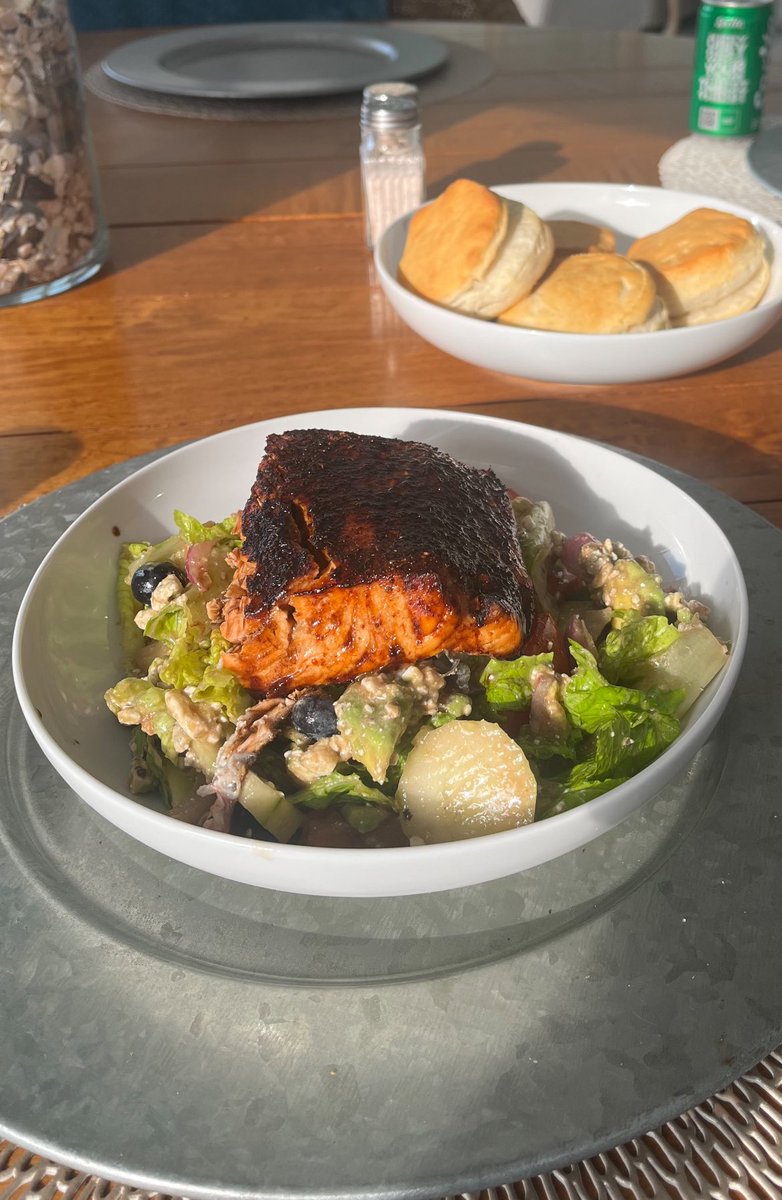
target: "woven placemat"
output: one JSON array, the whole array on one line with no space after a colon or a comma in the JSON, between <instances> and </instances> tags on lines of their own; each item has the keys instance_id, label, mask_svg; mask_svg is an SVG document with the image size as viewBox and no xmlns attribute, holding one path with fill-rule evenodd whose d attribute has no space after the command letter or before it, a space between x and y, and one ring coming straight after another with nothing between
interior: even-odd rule
<instances>
[{"instance_id":1,"label":"woven placemat","mask_svg":"<svg viewBox=\"0 0 782 1200\"><path fill-rule=\"evenodd\" d=\"M709 195L745 206L768 218L782 223L782 198L764 186L751 170L747 158L752 138L733 138L719 139L706 136L691 135L675 143L663 155L658 164L660 180L664 187ZM782 125L782 117L766 117L763 128L772 128Z\"/></svg>"},{"instance_id":2,"label":"woven placemat","mask_svg":"<svg viewBox=\"0 0 782 1200\"><path fill-rule=\"evenodd\" d=\"M782 1195L782 1047L725 1090L653 1132L571 1166L536 1177L454 1197L447 1200L549 1200L774 1200ZM146 1192L63 1167L0 1140L0 1200L165 1200L157 1193Z\"/></svg>"},{"instance_id":3,"label":"woven placemat","mask_svg":"<svg viewBox=\"0 0 782 1200\"><path fill-rule=\"evenodd\" d=\"M108 78L99 62L85 73L85 86L101 99L133 109L171 116L212 120L299 121L357 117L361 96L360 91L326 97L237 100L173 96L127 86ZM445 65L432 74L416 80L422 107L448 100L479 87L494 74L493 60L482 51L459 43L447 42L449 55Z\"/></svg>"}]
</instances>

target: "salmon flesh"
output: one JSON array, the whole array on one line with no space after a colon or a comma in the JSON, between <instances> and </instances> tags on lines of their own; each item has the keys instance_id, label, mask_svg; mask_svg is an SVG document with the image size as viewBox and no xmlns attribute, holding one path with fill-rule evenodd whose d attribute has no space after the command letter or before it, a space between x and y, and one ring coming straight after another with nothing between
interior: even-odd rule
<instances>
[{"instance_id":1,"label":"salmon flesh","mask_svg":"<svg viewBox=\"0 0 782 1200\"><path fill-rule=\"evenodd\" d=\"M442 651L510 657L519 653L534 616L534 592L520 554L511 504L503 486L493 471L471 467L424 443L335 431L309 429L269 435L251 494L241 516L242 547L233 553L234 576L223 598L221 632L230 644L221 661L252 692L278 697L298 688L347 682L365 673L430 658Z\"/></svg>"}]
</instances>

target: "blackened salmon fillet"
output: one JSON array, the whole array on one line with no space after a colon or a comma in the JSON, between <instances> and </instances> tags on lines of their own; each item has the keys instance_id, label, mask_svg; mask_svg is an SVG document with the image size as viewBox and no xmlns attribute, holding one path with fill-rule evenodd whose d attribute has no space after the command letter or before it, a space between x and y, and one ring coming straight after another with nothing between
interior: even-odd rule
<instances>
[{"instance_id":1,"label":"blackened salmon fillet","mask_svg":"<svg viewBox=\"0 0 782 1200\"><path fill-rule=\"evenodd\" d=\"M249 690L273 697L297 688L345 682L367 672L420 661L443 651L510 657L519 652L533 617L534 593L519 551L511 503L503 486L493 471L468 467L428 444L338 431L309 429L269 435L253 489L241 516L242 547L233 553L234 577L223 598L221 631L231 645L221 661Z\"/></svg>"}]
</instances>

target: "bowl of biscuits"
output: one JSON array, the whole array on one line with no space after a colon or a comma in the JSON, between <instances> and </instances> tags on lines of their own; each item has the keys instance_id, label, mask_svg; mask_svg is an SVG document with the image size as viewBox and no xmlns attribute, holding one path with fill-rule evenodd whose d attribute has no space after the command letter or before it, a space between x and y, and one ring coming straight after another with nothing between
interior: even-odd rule
<instances>
[{"instance_id":1,"label":"bowl of biscuits","mask_svg":"<svg viewBox=\"0 0 782 1200\"><path fill-rule=\"evenodd\" d=\"M691 193L632 185L581 183L533 183L487 188L468 179L457 179L434 200L393 224L380 239L375 258L381 284L394 309L415 332L443 351L477 366L536 380L584 385L649 381L694 372L731 358L761 338L782 317L782 227L741 206Z\"/></svg>"}]
</instances>

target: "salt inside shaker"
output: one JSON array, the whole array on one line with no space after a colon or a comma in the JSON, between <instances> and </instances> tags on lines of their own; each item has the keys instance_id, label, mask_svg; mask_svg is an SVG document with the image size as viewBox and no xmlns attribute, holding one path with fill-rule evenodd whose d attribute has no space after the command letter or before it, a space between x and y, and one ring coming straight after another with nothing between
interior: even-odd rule
<instances>
[{"instance_id":1,"label":"salt inside shaker","mask_svg":"<svg viewBox=\"0 0 782 1200\"><path fill-rule=\"evenodd\" d=\"M361 133L360 155L366 243L370 248L375 245L387 227L399 217L420 205L424 198L424 175L425 163L421 140L421 129L417 87L408 83L378 83L364 88L360 119Z\"/></svg>"}]
</instances>

